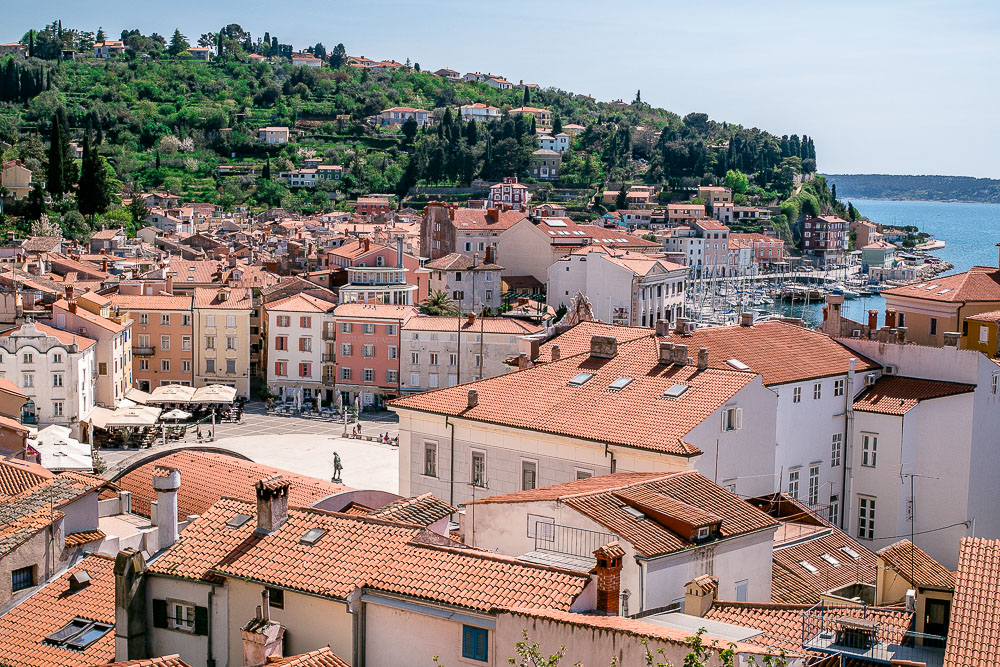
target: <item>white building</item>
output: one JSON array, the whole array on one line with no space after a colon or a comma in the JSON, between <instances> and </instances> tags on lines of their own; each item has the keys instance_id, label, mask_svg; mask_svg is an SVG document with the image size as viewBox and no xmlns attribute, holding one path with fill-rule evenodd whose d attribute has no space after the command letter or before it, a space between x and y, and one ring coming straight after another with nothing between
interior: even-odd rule
<instances>
[{"instance_id":1,"label":"white building","mask_svg":"<svg viewBox=\"0 0 1000 667\"><path fill-rule=\"evenodd\" d=\"M269 126L258 129L258 133L259 139L265 143L272 144L283 144L289 142L289 128L284 126Z\"/></svg>"},{"instance_id":2,"label":"white building","mask_svg":"<svg viewBox=\"0 0 1000 667\"><path fill-rule=\"evenodd\" d=\"M657 321L674 322L684 315L684 284L688 271L685 267L651 255L614 251L602 246L588 246L564 256L549 267L547 303L554 308L564 305L568 307L572 298L582 292L590 300L595 318L600 321L633 326L653 326Z\"/></svg>"},{"instance_id":3,"label":"white building","mask_svg":"<svg viewBox=\"0 0 1000 667\"><path fill-rule=\"evenodd\" d=\"M621 473L538 488L529 471L522 481L523 491L481 499L467 505L461 523L466 544L533 562L584 570L591 568L592 552L602 545L616 540L625 551L621 576L621 591L627 599L627 614L684 602L685 583L703 575L717 575L719 598L741 601L770 602L771 596L772 539L779 523L754 506L728 492L695 471L668 473Z\"/></svg>"},{"instance_id":4,"label":"white building","mask_svg":"<svg viewBox=\"0 0 1000 667\"><path fill-rule=\"evenodd\" d=\"M709 368L707 356L696 351L697 364L687 365L688 349L683 344L659 343L651 334L619 344L614 337L594 335L588 347L548 363L490 379L403 397L389 407L400 415L400 492L405 495L430 492L454 505L481 497L520 490L525 473L530 471L541 486L619 471L663 472L696 469L714 480L730 479L729 489L740 495L755 495L768 491L774 466L775 396L754 372Z\"/></svg>"},{"instance_id":5,"label":"white building","mask_svg":"<svg viewBox=\"0 0 1000 667\"><path fill-rule=\"evenodd\" d=\"M462 120L474 120L482 122L486 122L501 118L501 112L500 108L491 106L481 103L466 104L459 107L459 115Z\"/></svg>"},{"instance_id":6,"label":"white building","mask_svg":"<svg viewBox=\"0 0 1000 667\"><path fill-rule=\"evenodd\" d=\"M715 220L704 219L690 222L689 226L675 228L664 240L664 249L669 252L678 252L684 254L687 259L687 264L708 275L725 275L729 264L729 253L728 246L729 228Z\"/></svg>"},{"instance_id":7,"label":"white building","mask_svg":"<svg viewBox=\"0 0 1000 667\"><path fill-rule=\"evenodd\" d=\"M518 209L527 205L530 200L530 193L525 185L518 183L517 176L503 178L502 182L490 186L490 190L487 202L487 209L493 208L500 209Z\"/></svg>"},{"instance_id":8,"label":"white building","mask_svg":"<svg viewBox=\"0 0 1000 667\"><path fill-rule=\"evenodd\" d=\"M86 418L95 406L95 387L97 375L96 341L82 335L63 330L38 322L27 322L20 327L0 335L0 367L3 377L13 382L29 399L22 409L22 423L44 426L57 424L70 427L75 437L80 437L80 422Z\"/></svg>"},{"instance_id":9,"label":"white building","mask_svg":"<svg viewBox=\"0 0 1000 667\"><path fill-rule=\"evenodd\" d=\"M327 352L324 333L334 330L333 303L308 294L300 293L266 304L267 358L267 382L270 392L285 400L304 402L319 398L323 394L325 376L330 387L334 385L335 377L332 371L335 358L333 352ZM331 369L324 375L324 367Z\"/></svg>"},{"instance_id":10,"label":"white building","mask_svg":"<svg viewBox=\"0 0 1000 667\"><path fill-rule=\"evenodd\" d=\"M510 372L513 368L507 364L507 360L519 354L519 339L525 336L536 336L544 330L541 326L522 320L506 317L450 317L418 316L412 318L402 327L400 373L402 391L409 392L446 387L473 380L492 377Z\"/></svg>"},{"instance_id":11,"label":"white building","mask_svg":"<svg viewBox=\"0 0 1000 667\"><path fill-rule=\"evenodd\" d=\"M956 568L958 540L969 535L994 539L1000 537L1000 519L995 510L1000 503L1000 493L996 481L1000 474L1000 458L996 454L997 435L1000 431L1000 366L983 354L949 345L941 348L844 338L840 342L883 365L886 373L853 402L853 424L846 454L848 487L844 499L845 530L874 549L880 548L914 532L914 543L948 568Z\"/></svg>"},{"instance_id":12,"label":"white building","mask_svg":"<svg viewBox=\"0 0 1000 667\"><path fill-rule=\"evenodd\" d=\"M570 135L562 132L555 135L541 132L537 134L538 146L541 149L547 149L562 153L569 149L570 145Z\"/></svg>"},{"instance_id":13,"label":"white building","mask_svg":"<svg viewBox=\"0 0 1000 667\"><path fill-rule=\"evenodd\" d=\"M460 253L454 253L426 263L423 268L430 270L429 289L431 293L438 291L445 292L452 300L461 313L469 313L482 314L484 307L496 313L501 305L501 272L504 268L492 261L493 247L488 246L481 262L478 254L471 256Z\"/></svg>"}]
</instances>

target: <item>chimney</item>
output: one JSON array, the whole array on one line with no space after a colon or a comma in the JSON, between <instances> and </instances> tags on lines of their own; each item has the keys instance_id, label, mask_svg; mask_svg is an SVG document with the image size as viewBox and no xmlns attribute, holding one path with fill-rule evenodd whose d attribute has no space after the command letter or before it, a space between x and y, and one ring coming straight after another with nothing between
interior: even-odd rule
<instances>
[{"instance_id":1,"label":"chimney","mask_svg":"<svg viewBox=\"0 0 1000 667\"><path fill-rule=\"evenodd\" d=\"M522 353L517 356L518 370L524 370L529 368L530 364L529 359L527 354Z\"/></svg>"},{"instance_id":2,"label":"chimney","mask_svg":"<svg viewBox=\"0 0 1000 667\"><path fill-rule=\"evenodd\" d=\"M594 571L597 581L597 592L596 613L609 616L619 616L619 600L621 585L620 578L623 558L625 553L619 543L615 541L600 547L593 552L596 559L596 567Z\"/></svg>"},{"instance_id":3,"label":"chimney","mask_svg":"<svg viewBox=\"0 0 1000 667\"><path fill-rule=\"evenodd\" d=\"M907 327L898 327L895 329L896 337L896 343L901 345L906 343Z\"/></svg>"},{"instance_id":4,"label":"chimney","mask_svg":"<svg viewBox=\"0 0 1000 667\"><path fill-rule=\"evenodd\" d=\"M868 326L870 330L876 330L878 327L877 321L878 311L873 309L868 311Z\"/></svg>"},{"instance_id":5,"label":"chimney","mask_svg":"<svg viewBox=\"0 0 1000 667\"><path fill-rule=\"evenodd\" d=\"M484 261L485 264L490 264L494 263L494 256L495 248L491 245L487 245L486 247Z\"/></svg>"},{"instance_id":6,"label":"chimney","mask_svg":"<svg viewBox=\"0 0 1000 667\"><path fill-rule=\"evenodd\" d=\"M618 345L616 337L610 336L592 335L590 345L590 356L602 359L613 359L617 354L617 347Z\"/></svg>"},{"instance_id":7,"label":"chimney","mask_svg":"<svg viewBox=\"0 0 1000 667\"><path fill-rule=\"evenodd\" d=\"M887 308L885 312L885 326L892 328L896 328L897 314L896 310Z\"/></svg>"},{"instance_id":8,"label":"chimney","mask_svg":"<svg viewBox=\"0 0 1000 667\"><path fill-rule=\"evenodd\" d=\"M674 348L674 342L660 342L658 347L659 353L658 363L663 364L670 364L673 362Z\"/></svg>"},{"instance_id":9,"label":"chimney","mask_svg":"<svg viewBox=\"0 0 1000 667\"><path fill-rule=\"evenodd\" d=\"M153 487L157 494L156 509L156 520L159 550L169 547L176 541L178 534L178 490L180 486L180 474L178 470L162 466L155 466L152 475Z\"/></svg>"},{"instance_id":10,"label":"chimney","mask_svg":"<svg viewBox=\"0 0 1000 667\"><path fill-rule=\"evenodd\" d=\"M286 629L279 623L270 619L269 609L270 605L268 588L264 588L262 592L262 604L258 606L256 616L241 629L243 648L243 667L262 667L273 662L272 658L283 658L283 637Z\"/></svg>"},{"instance_id":11,"label":"chimney","mask_svg":"<svg viewBox=\"0 0 1000 667\"><path fill-rule=\"evenodd\" d=\"M108 272L108 267L109 263L107 259L103 259L102 262L102 271L106 273Z\"/></svg>"},{"instance_id":12,"label":"chimney","mask_svg":"<svg viewBox=\"0 0 1000 667\"><path fill-rule=\"evenodd\" d=\"M170 294L174 293L173 292L173 274L168 274L166 278L166 282L165 291Z\"/></svg>"},{"instance_id":13,"label":"chimney","mask_svg":"<svg viewBox=\"0 0 1000 667\"><path fill-rule=\"evenodd\" d=\"M487 210L487 218L495 222L499 222L499 210L496 208L491 208Z\"/></svg>"},{"instance_id":14,"label":"chimney","mask_svg":"<svg viewBox=\"0 0 1000 667\"><path fill-rule=\"evenodd\" d=\"M74 287L71 285L67 285L65 288L65 295L67 300L70 301L74 299Z\"/></svg>"},{"instance_id":15,"label":"chimney","mask_svg":"<svg viewBox=\"0 0 1000 667\"><path fill-rule=\"evenodd\" d=\"M470 409L477 407L479 403L479 398L477 389L469 389L467 396L467 408ZM523 355L520 356L523 358Z\"/></svg>"},{"instance_id":16,"label":"chimney","mask_svg":"<svg viewBox=\"0 0 1000 667\"><path fill-rule=\"evenodd\" d=\"M706 370L708 367L708 362L709 356L707 348L704 347L699 349L697 361L697 369L700 371Z\"/></svg>"},{"instance_id":17,"label":"chimney","mask_svg":"<svg viewBox=\"0 0 1000 667\"><path fill-rule=\"evenodd\" d=\"M686 324L688 320L684 317L678 317L676 323L675 329L675 333L682 334L685 332Z\"/></svg>"},{"instance_id":18,"label":"chimney","mask_svg":"<svg viewBox=\"0 0 1000 667\"><path fill-rule=\"evenodd\" d=\"M449 219L453 221L455 218L455 208L453 207L448 207L448 211Z\"/></svg>"},{"instance_id":19,"label":"chimney","mask_svg":"<svg viewBox=\"0 0 1000 667\"><path fill-rule=\"evenodd\" d=\"M958 347L961 336L960 332L943 332L943 346L948 347Z\"/></svg>"},{"instance_id":20,"label":"chimney","mask_svg":"<svg viewBox=\"0 0 1000 667\"><path fill-rule=\"evenodd\" d=\"M752 327L753 325L754 316L752 312L742 312L740 318L740 326L745 327Z\"/></svg>"},{"instance_id":21,"label":"chimney","mask_svg":"<svg viewBox=\"0 0 1000 667\"><path fill-rule=\"evenodd\" d=\"M282 526L287 518L289 483L279 474L275 474L258 481L255 486L257 501L257 523L256 534L268 535Z\"/></svg>"},{"instance_id":22,"label":"chimney","mask_svg":"<svg viewBox=\"0 0 1000 667\"><path fill-rule=\"evenodd\" d=\"M75 299L68 301L68 311L73 314L77 314L77 303Z\"/></svg>"},{"instance_id":23,"label":"chimney","mask_svg":"<svg viewBox=\"0 0 1000 667\"><path fill-rule=\"evenodd\" d=\"M559 345L557 344L552 346L550 354L552 362L556 362L560 360L561 356L561 350Z\"/></svg>"},{"instance_id":24,"label":"chimney","mask_svg":"<svg viewBox=\"0 0 1000 667\"><path fill-rule=\"evenodd\" d=\"M687 583L685 587L684 614L702 617L712 608L718 589L718 579L707 574L702 575Z\"/></svg>"},{"instance_id":25,"label":"chimney","mask_svg":"<svg viewBox=\"0 0 1000 667\"><path fill-rule=\"evenodd\" d=\"M475 312L471 312L467 314L467 324L470 326L474 325L474 324L476 320L476 316Z\"/></svg>"},{"instance_id":26,"label":"chimney","mask_svg":"<svg viewBox=\"0 0 1000 667\"><path fill-rule=\"evenodd\" d=\"M657 319L655 326L655 335L658 337L664 337L669 336L669 323L661 319Z\"/></svg>"},{"instance_id":27,"label":"chimney","mask_svg":"<svg viewBox=\"0 0 1000 667\"><path fill-rule=\"evenodd\" d=\"M402 236L397 238L397 268L402 269L404 266L403 260L404 250L403 240Z\"/></svg>"},{"instance_id":28,"label":"chimney","mask_svg":"<svg viewBox=\"0 0 1000 667\"><path fill-rule=\"evenodd\" d=\"M115 661L125 661L149 657L147 651L146 603L145 578L146 563L141 552L131 547L117 553L113 570L115 583Z\"/></svg>"},{"instance_id":29,"label":"chimney","mask_svg":"<svg viewBox=\"0 0 1000 667\"><path fill-rule=\"evenodd\" d=\"M675 344L673 351L674 352L673 361L674 365L683 365L687 364L688 358L688 346L685 344Z\"/></svg>"},{"instance_id":30,"label":"chimney","mask_svg":"<svg viewBox=\"0 0 1000 667\"><path fill-rule=\"evenodd\" d=\"M369 252L370 248L370 239L368 238L364 238L363 240L364 252Z\"/></svg>"}]
</instances>

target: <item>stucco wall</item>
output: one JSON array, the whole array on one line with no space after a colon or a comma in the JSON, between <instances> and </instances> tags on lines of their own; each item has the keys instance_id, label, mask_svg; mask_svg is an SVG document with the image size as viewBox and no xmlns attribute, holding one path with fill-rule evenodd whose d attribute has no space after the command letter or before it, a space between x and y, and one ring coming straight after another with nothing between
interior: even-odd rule
<instances>
[{"instance_id":1,"label":"stucco wall","mask_svg":"<svg viewBox=\"0 0 1000 667\"><path fill-rule=\"evenodd\" d=\"M209 637L212 644L212 657L218 666L242 664L242 647L232 654L235 662L229 663L229 622L228 589L224 586L216 587L203 583L153 575L147 578L147 609L147 631L152 656L176 654L193 667L206 667L209 654ZM153 628L152 599L185 602L210 609L209 636L198 636L191 633L167 628ZM213 598L210 605L209 600L210 592Z\"/></svg>"}]
</instances>

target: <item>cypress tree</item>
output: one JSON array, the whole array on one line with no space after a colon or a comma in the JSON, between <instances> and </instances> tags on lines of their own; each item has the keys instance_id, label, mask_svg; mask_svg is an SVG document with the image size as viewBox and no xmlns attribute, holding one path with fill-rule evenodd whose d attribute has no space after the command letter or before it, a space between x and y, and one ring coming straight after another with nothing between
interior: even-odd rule
<instances>
[{"instance_id":1,"label":"cypress tree","mask_svg":"<svg viewBox=\"0 0 1000 667\"><path fill-rule=\"evenodd\" d=\"M265 180L271 180L271 169L269 156L262 170L262 178Z\"/></svg>"},{"instance_id":2,"label":"cypress tree","mask_svg":"<svg viewBox=\"0 0 1000 667\"><path fill-rule=\"evenodd\" d=\"M67 185L64 178L65 174L65 165L64 161L65 151L63 147L64 137L58 113L53 115L48 158L46 189L55 197L60 197L67 191Z\"/></svg>"},{"instance_id":3,"label":"cypress tree","mask_svg":"<svg viewBox=\"0 0 1000 667\"><path fill-rule=\"evenodd\" d=\"M94 214L106 212L111 202L111 194L106 165L92 145L91 134L88 130L84 140L84 149L83 166L77 198L78 208L82 214L89 215L93 221Z\"/></svg>"},{"instance_id":4,"label":"cypress tree","mask_svg":"<svg viewBox=\"0 0 1000 667\"><path fill-rule=\"evenodd\" d=\"M527 86L525 86L523 93L522 106L530 106L530 94L529 90Z\"/></svg>"}]
</instances>

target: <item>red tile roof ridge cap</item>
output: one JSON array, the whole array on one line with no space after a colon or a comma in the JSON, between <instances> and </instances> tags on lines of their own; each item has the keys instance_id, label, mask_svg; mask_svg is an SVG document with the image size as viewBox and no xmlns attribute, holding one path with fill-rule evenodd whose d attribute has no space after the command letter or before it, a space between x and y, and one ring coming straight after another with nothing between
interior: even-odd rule
<instances>
[{"instance_id":1,"label":"red tile roof ridge cap","mask_svg":"<svg viewBox=\"0 0 1000 667\"><path fill-rule=\"evenodd\" d=\"M368 515L357 515L339 511L325 510L321 508L305 506L290 506L288 508L289 512L294 511L322 516L332 518L342 518L362 522L401 528L426 530L426 526L395 520L378 518ZM253 506L250 502L227 497L219 499L235 500Z\"/></svg>"},{"instance_id":2,"label":"red tile roof ridge cap","mask_svg":"<svg viewBox=\"0 0 1000 667\"><path fill-rule=\"evenodd\" d=\"M684 475L698 474L697 470L683 470L681 471L675 471L665 472L658 476L640 480L638 480L615 487L604 488L604 489L567 494L558 497L559 501L609 493L613 495L616 493L647 484L669 478L678 477Z\"/></svg>"},{"instance_id":3,"label":"red tile roof ridge cap","mask_svg":"<svg viewBox=\"0 0 1000 667\"><path fill-rule=\"evenodd\" d=\"M526 567L530 569L552 572L578 577L589 577L589 572L580 571L548 565L539 564L521 560L516 557L466 546L449 546L423 543L411 541L407 545L417 548L421 548L467 556L471 556L488 560L507 563Z\"/></svg>"},{"instance_id":4,"label":"red tile roof ridge cap","mask_svg":"<svg viewBox=\"0 0 1000 667\"><path fill-rule=\"evenodd\" d=\"M712 607L753 608L799 610L810 610L816 607L817 603L795 603L736 601L715 600ZM879 612L890 613L897 613L902 612L911 613L897 607L868 605L863 607L857 605L824 603L824 610L852 610L865 611L869 613Z\"/></svg>"}]
</instances>

